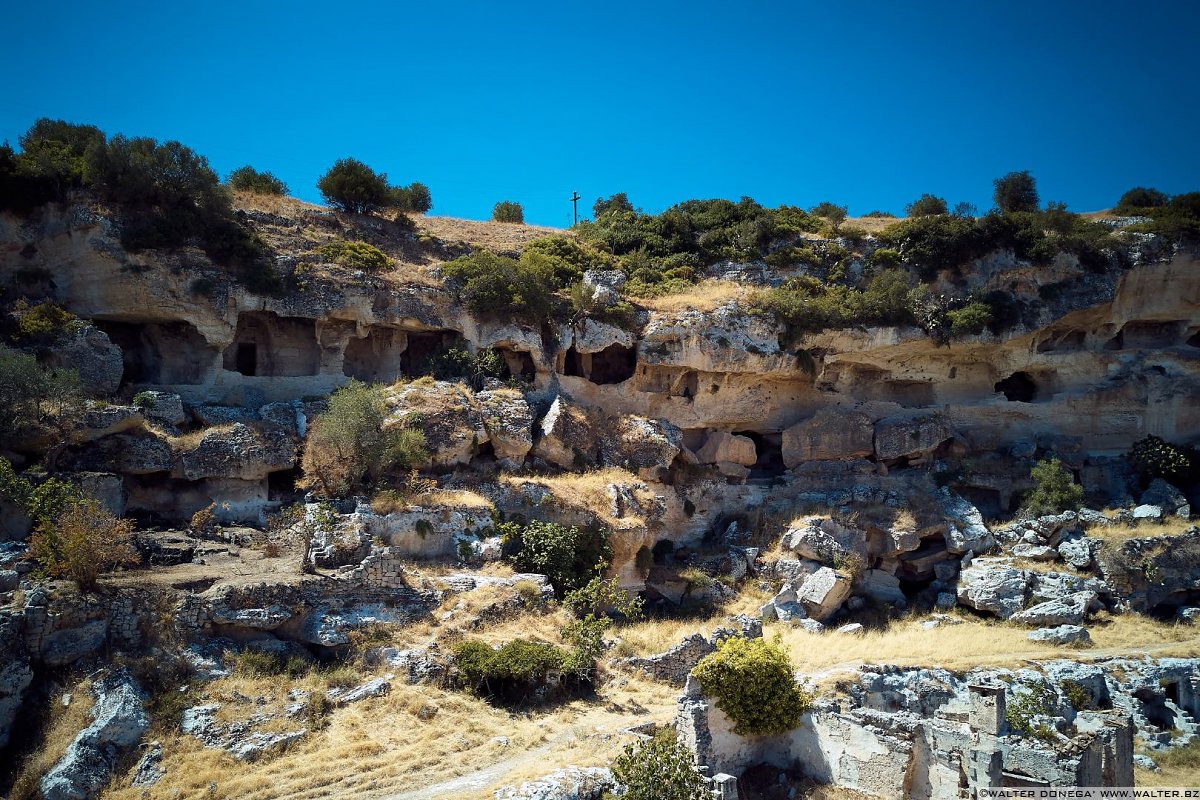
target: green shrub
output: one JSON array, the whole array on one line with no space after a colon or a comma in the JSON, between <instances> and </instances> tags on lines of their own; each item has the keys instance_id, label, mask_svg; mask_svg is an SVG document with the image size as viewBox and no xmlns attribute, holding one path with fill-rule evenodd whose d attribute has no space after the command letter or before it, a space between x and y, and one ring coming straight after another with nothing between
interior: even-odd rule
<instances>
[{"instance_id":1,"label":"green shrub","mask_svg":"<svg viewBox=\"0 0 1200 800\"><path fill-rule=\"evenodd\" d=\"M521 204L513 201L502 201L496 203L493 208L492 217L494 221L510 223L524 223L523 208Z\"/></svg>"},{"instance_id":2,"label":"green shrub","mask_svg":"<svg viewBox=\"0 0 1200 800\"><path fill-rule=\"evenodd\" d=\"M997 208L1002 212L1034 212L1038 209L1039 198L1036 186L1036 181L1028 171L1012 172L994 180L994 201Z\"/></svg>"},{"instance_id":3,"label":"green shrub","mask_svg":"<svg viewBox=\"0 0 1200 800\"><path fill-rule=\"evenodd\" d=\"M1074 680L1066 679L1062 683L1060 687L1064 696L1076 711L1084 711L1096 708L1096 701L1089 690Z\"/></svg>"},{"instance_id":4,"label":"green shrub","mask_svg":"<svg viewBox=\"0 0 1200 800\"><path fill-rule=\"evenodd\" d=\"M607 568L612 556L607 530L592 528L565 527L556 523L534 520L523 526L511 522L500 525L505 551L511 554L511 558L517 570L545 575L550 581L559 597L584 586L593 575Z\"/></svg>"},{"instance_id":5,"label":"green shrub","mask_svg":"<svg viewBox=\"0 0 1200 800\"><path fill-rule=\"evenodd\" d=\"M1040 460L1031 468L1031 477L1036 485L1025 497L1022 509L1035 516L1060 513L1069 510L1078 510L1082 504L1084 493L1083 487L1075 483L1072 473L1057 459Z\"/></svg>"},{"instance_id":6,"label":"green shrub","mask_svg":"<svg viewBox=\"0 0 1200 800\"><path fill-rule=\"evenodd\" d=\"M13 441L16 437L62 423L67 424L74 418L83 394L77 374L72 370L47 370L40 366L34 356L0 344L0 406L6 411L0 419L0 441Z\"/></svg>"},{"instance_id":7,"label":"green shrub","mask_svg":"<svg viewBox=\"0 0 1200 800\"><path fill-rule=\"evenodd\" d=\"M613 778L626 787L623 800L704 800L709 797L708 787L700 773L695 768L691 752L678 741L673 730L663 730L647 741L630 743L616 759L612 767Z\"/></svg>"},{"instance_id":8,"label":"green shrub","mask_svg":"<svg viewBox=\"0 0 1200 800\"><path fill-rule=\"evenodd\" d=\"M413 213L424 213L429 211L432 206L431 192L427 186L417 181L407 186L397 187L389 187L389 204L402 212Z\"/></svg>"},{"instance_id":9,"label":"green shrub","mask_svg":"<svg viewBox=\"0 0 1200 800\"><path fill-rule=\"evenodd\" d=\"M752 311L771 315L780 323L786 326L791 336L832 328L862 325L912 324L914 320L908 304L909 278L902 270L890 269L877 274L863 291L838 284L826 284L810 276L791 279L780 287L755 294L749 299Z\"/></svg>"},{"instance_id":10,"label":"green shrub","mask_svg":"<svg viewBox=\"0 0 1200 800\"><path fill-rule=\"evenodd\" d=\"M77 317L53 302L45 301L30 308L19 316L17 323L18 338L22 340L37 342L48 343L59 338L70 330L77 321Z\"/></svg>"},{"instance_id":11,"label":"green shrub","mask_svg":"<svg viewBox=\"0 0 1200 800\"><path fill-rule=\"evenodd\" d=\"M973 301L960 308L951 310L947 312L951 336L956 338L962 336L982 333L992 321L991 307L985 302Z\"/></svg>"},{"instance_id":12,"label":"green shrub","mask_svg":"<svg viewBox=\"0 0 1200 800\"><path fill-rule=\"evenodd\" d=\"M356 241L351 242L336 240L321 245L318 249L320 255L330 261L351 269L356 269L368 272L381 272L389 269L392 265L391 259L384 253L376 247L366 242Z\"/></svg>"},{"instance_id":13,"label":"green shrub","mask_svg":"<svg viewBox=\"0 0 1200 800\"><path fill-rule=\"evenodd\" d=\"M947 214L949 209L945 199L931 194L926 193L905 207L906 216L913 217Z\"/></svg>"},{"instance_id":14,"label":"green shrub","mask_svg":"<svg viewBox=\"0 0 1200 800\"><path fill-rule=\"evenodd\" d=\"M522 259L532 263L543 260L543 264L538 267L541 272L553 276L553 284L556 289L564 288L578 283L586 270L616 269L618 265L616 260L612 255L603 252L588 244L567 236L549 236L529 241L522 250Z\"/></svg>"},{"instance_id":15,"label":"green shrub","mask_svg":"<svg viewBox=\"0 0 1200 800\"><path fill-rule=\"evenodd\" d=\"M791 730L799 724L801 716L811 705L811 698L796 684L793 668L786 654L779 647L759 638L732 637L724 641L716 652L705 657L692 672L707 695L714 697L719 708L735 723L734 732L744 735L773 735Z\"/></svg>"},{"instance_id":16,"label":"green shrub","mask_svg":"<svg viewBox=\"0 0 1200 800\"><path fill-rule=\"evenodd\" d=\"M1163 207L1167 205L1170 199L1168 195L1156 189L1141 187L1135 187L1122 194L1113 211L1119 214L1138 215L1144 213L1146 209Z\"/></svg>"},{"instance_id":17,"label":"green shrub","mask_svg":"<svg viewBox=\"0 0 1200 800\"><path fill-rule=\"evenodd\" d=\"M480 695L512 703L526 702L541 697L548 687L547 679L553 673L562 673L569 655L565 650L548 643L515 638L498 649L476 640L464 640L453 647L460 686Z\"/></svg>"},{"instance_id":18,"label":"green shrub","mask_svg":"<svg viewBox=\"0 0 1200 800\"><path fill-rule=\"evenodd\" d=\"M546 266L527 259L518 260L482 251L450 261L442 267L444 276L460 282L462 295L466 303L473 311L490 317L519 318L531 324L539 324L551 317L554 305L552 290L554 279Z\"/></svg>"},{"instance_id":19,"label":"green shrub","mask_svg":"<svg viewBox=\"0 0 1200 800\"><path fill-rule=\"evenodd\" d=\"M150 392L143 391L135 394L131 400L131 404L136 407L146 410L154 410L156 403L155 395Z\"/></svg>"},{"instance_id":20,"label":"green shrub","mask_svg":"<svg viewBox=\"0 0 1200 800\"><path fill-rule=\"evenodd\" d=\"M317 489L327 496L343 496L361 486L364 480L377 478L384 470L392 468L407 469L429 460L423 431L406 426L386 425L387 409L382 387L366 385L354 379L330 396L328 407L313 423L305 444L301 464L304 474L300 483L305 488Z\"/></svg>"},{"instance_id":21,"label":"green shrub","mask_svg":"<svg viewBox=\"0 0 1200 800\"><path fill-rule=\"evenodd\" d=\"M285 183L269 172L260 172L248 165L234 170L228 175L227 182L233 189L267 195L282 196L287 194L288 188Z\"/></svg>"},{"instance_id":22,"label":"green shrub","mask_svg":"<svg viewBox=\"0 0 1200 800\"><path fill-rule=\"evenodd\" d=\"M1053 691L1046 684L1036 681L1028 681L1023 683L1013 693L1006 706L1005 720L1011 729L1024 736L1048 740L1054 739L1054 731L1043 722L1036 722L1034 718L1040 716L1053 716L1056 710L1056 698Z\"/></svg>"},{"instance_id":23,"label":"green shrub","mask_svg":"<svg viewBox=\"0 0 1200 800\"><path fill-rule=\"evenodd\" d=\"M1135 443L1127 457L1144 481L1160 478L1170 481L1179 479L1187 475L1193 468L1192 461L1185 451L1154 435L1150 435Z\"/></svg>"},{"instance_id":24,"label":"green shrub","mask_svg":"<svg viewBox=\"0 0 1200 800\"><path fill-rule=\"evenodd\" d=\"M247 649L231 654L234 670L241 674L252 677L286 676L290 678L298 678L309 673L312 665L301 656L295 655L286 656L282 653L269 651Z\"/></svg>"},{"instance_id":25,"label":"green shrub","mask_svg":"<svg viewBox=\"0 0 1200 800\"><path fill-rule=\"evenodd\" d=\"M867 218L893 218L896 216L889 212L881 210L874 210L862 215Z\"/></svg>"}]
</instances>

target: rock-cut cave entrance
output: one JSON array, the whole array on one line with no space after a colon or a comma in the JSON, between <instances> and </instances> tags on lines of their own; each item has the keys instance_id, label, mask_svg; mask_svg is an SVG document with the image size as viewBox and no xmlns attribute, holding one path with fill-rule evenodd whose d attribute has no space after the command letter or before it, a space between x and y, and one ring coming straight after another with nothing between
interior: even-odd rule
<instances>
[{"instance_id":1,"label":"rock-cut cave entrance","mask_svg":"<svg viewBox=\"0 0 1200 800\"><path fill-rule=\"evenodd\" d=\"M632 377L636 371L637 357L636 348L628 347L614 343L599 351L591 353L581 353L572 345L565 353L563 364L563 374L569 376L582 377L596 384L603 385L622 383Z\"/></svg>"},{"instance_id":2,"label":"rock-cut cave entrance","mask_svg":"<svg viewBox=\"0 0 1200 800\"><path fill-rule=\"evenodd\" d=\"M994 384L994 391L1003 393L1006 399L1011 402L1018 402L1031 403L1036 399L1038 388L1036 383L1027 372L1020 371Z\"/></svg>"},{"instance_id":3,"label":"rock-cut cave entrance","mask_svg":"<svg viewBox=\"0 0 1200 800\"><path fill-rule=\"evenodd\" d=\"M123 356L123 373L121 385L195 385L204 383L213 367L217 350L210 346L196 327L185 321L139 323L122 321L95 320L95 325L107 334L112 342L121 348Z\"/></svg>"},{"instance_id":4,"label":"rock-cut cave entrance","mask_svg":"<svg viewBox=\"0 0 1200 800\"><path fill-rule=\"evenodd\" d=\"M256 377L312 376L320 373L321 350L317 337L315 319L282 317L272 312L243 312L239 315L234 340L223 353L223 366L225 370Z\"/></svg>"},{"instance_id":5,"label":"rock-cut cave entrance","mask_svg":"<svg viewBox=\"0 0 1200 800\"><path fill-rule=\"evenodd\" d=\"M786 469L782 454L782 433L761 433L754 431L734 431L733 435L747 437L754 442L757 457L756 462L751 468L749 479L772 479L784 474Z\"/></svg>"}]
</instances>

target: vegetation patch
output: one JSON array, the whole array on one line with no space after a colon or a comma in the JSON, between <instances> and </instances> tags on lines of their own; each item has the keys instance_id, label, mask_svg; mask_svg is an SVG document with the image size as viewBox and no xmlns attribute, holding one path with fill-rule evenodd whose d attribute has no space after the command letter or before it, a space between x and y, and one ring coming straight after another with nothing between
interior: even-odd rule
<instances>
[{"instance_id":1,"label":"vegetation patch","mask_svg":"<svg viewBox=\"0 0 1200 800\"><path fill-rule=\"evenodd\" d=\"M744 735L774 735L790 730L798 725L801 715L811 706L811 699L796 683L792 665L785 652L776 645L759 638L733 637L725 640L717 651L705 657L693 671L706 694L715 698L718 706L735 724L734 732Z\"/></svg>"}]
</instances>

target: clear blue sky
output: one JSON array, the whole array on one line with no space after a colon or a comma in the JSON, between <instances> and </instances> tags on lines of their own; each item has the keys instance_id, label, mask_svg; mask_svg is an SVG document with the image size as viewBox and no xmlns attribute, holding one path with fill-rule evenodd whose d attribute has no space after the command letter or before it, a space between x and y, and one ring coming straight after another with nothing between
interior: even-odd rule
<instances>
[{"instance_id":1,"label":"clear blue sky","mask_svg":"<svg viewBox=\"0 0 1200 800\"><path fill-rule=\"evenodd\" d=\"M431 187L435 214L485 219L498 199L521 201L531 223L569 224L569 194L578 189L588 213L593 199L621 191L649 212L688 198L751 196L766 205L844 202L855 215L877 208L898 212L924 190L988 208L993 177L1018 168L1033 171L1043 197L1081 211L1107 207L1131 185L1149 185L1171 193L1200 190L1200 83L1195 48L1200 38L1200 5L1192 0L1125 2L961 0L954 2L658 2L450 3L258 2L45 2L7 3L0 64L7 83L0 97L0 138L12 141L39 115L93 123L106 131L181 140L205 155L222 175L245 163L277 173L301 199L320 201L314 182L335 159L354 155L403 184L418 179Z\"/></svg>"}]
</instances>

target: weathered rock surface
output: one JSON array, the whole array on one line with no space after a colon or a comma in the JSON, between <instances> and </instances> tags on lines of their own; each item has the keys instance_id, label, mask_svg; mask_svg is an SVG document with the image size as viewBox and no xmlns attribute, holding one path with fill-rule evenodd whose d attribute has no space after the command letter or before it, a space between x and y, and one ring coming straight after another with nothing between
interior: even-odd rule
<instances>
[{"instance_id":1,"label":"weathered rock surface","mask_svg":"<svg viewBox=\"0 0 1200 800\"><path fill-rule=\"evenodd\" d=\"M797 600L805 609L810 618L820 621L824 621L834 614L851 593L851 582L850 578L828 567L822 567L807 578L797 592Z\"/></svg>"},{"instance_id":2,"label":"weathered rock surface","mask_svg":"<svg viewBox=\"0 0 1200 800\"><path fill-rule=\"evenodd\" d=\"M809 419L787 428L783 433L782 454L785 465L789 468L806 461L813 461L864 458L873 454L875 429L871 417L860 411L837 409L821 409Z\"/></svg>"},{"instance_id":3,"label":"weathered rock surface","mask_svg":"<svg viewBox=\"0 0 1200 800\"><path fill-rule=\"evenodd\" d=\"M483 417L483 422L497 458L521 464L533 446L532 432L534 420L533 412L523 395L518 391L510 389L499 389L477 393L477 397Z\"/></svg>"}]
</instances>

